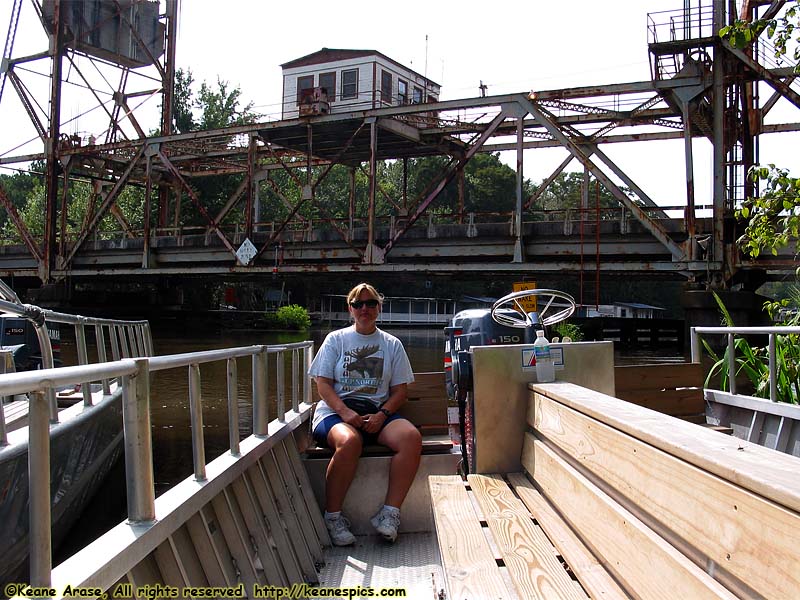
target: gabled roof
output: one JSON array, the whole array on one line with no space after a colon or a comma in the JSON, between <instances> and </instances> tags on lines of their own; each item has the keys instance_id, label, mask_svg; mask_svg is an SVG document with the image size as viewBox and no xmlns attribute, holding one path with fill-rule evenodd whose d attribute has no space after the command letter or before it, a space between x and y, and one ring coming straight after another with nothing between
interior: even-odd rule
<instances>
[{"instance_id":1,"label":"gabled roof","mask_svg":"<svg viewBox=\"0 0 800 600\"><path fill-rule=\"evenodd\" d=\"M372 56L378 56L404 70L409 71L422 78L427 80L430 84L440 87L439 84L376 50L366 49L333 49L324 47L317 51L282 64L280 65L282 69L287 69L326 63L357 58Z\"/></svg>"}]
</instances>

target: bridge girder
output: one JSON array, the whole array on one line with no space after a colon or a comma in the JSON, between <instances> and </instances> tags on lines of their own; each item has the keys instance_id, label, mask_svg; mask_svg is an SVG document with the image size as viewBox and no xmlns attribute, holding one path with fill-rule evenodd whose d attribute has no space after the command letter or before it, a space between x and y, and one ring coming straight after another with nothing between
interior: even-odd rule
<instances>
[{"instance_id":1,"label":"bridge girder","mask_svg":"<svg viewBox=\"0 0 800 600\"><path fill-rule=\"evenodd\" d=\"M444 101L431 105L411 105L364 110L170 135L168 122L162 123L165 135L134 139L109 139L103 144L61 144L51 136L45 154L0 158L0 165L48 158L47 232L40 242L21 226L19 232L26 245L0 254L0 273L36 272L43 279L89 275L105 270L129 274L170 273L175 246L188 257L180 268L197 271L270 272L276 268L309 272L316 270L472 270L459 254L472 255L480 238L479 222L490 217L463 211L463 185L459 185L459 210L433 214L439 194L454 180L462 184L465 166L476 153L515 150L520 174L525 150L564 147L569 156L545 183L549 183L575 158L619 200L619 222L632 219L659 251L647 253L653 260L640 260L643 246L626 242L627 251L615 254L611 238L575 250L574 240L549 241L552 250L528 238L529 222L553 216L536 209L536 196L521 199L522 177L518 177L516 209L493 219L510 223L503 240L488 239L482 261L496 270L541 271L576 268L574 262L555 259L560 251L585 258L582 269L598 256L594 271L615 270L618 263L647 272L670 272L701 281L713 271L730 280L738 269L760 269L760 262L742 262L727 231L732 228L732 178L754 161L755 138L762 133L800 130L800 122L763 125L763 116L776 104L776 96L759 108L745 91L755 82L764 81L800 109L792 73L760 64L747 53L729 48L713 34L650 42L654 80ZM602 152L601 144L683 138L686 142L687 172L692 173L691 140L707 136L716 146L713 216L706 231L697 226L701 219L691 179L687 180L686 204L671 208L683 212L682 218L668 217L666 207L655 207L645 190ZM429 157L446 156L443 168L418 198L393 198L380 184L376 161ZM60 185L65 193L72 181L89 180L110 188L95 211L85 217L77 234L67 231L65 204L54 192ZM116 202L126 185L161 191L155 209L161 217L157 227L146 219L142 228L127 224ZM350 169L352 185L348 217L340 219L315 198L326 177L337 164ZM132 246L91 249L89 243L106 213L114 214L139 247L138 270L128 266ZM191 183L202 177L235 177L236 187L212 217L208 199L197 195ZM282 220L268 224L255 218L259 194L274 194L287 210ZM464 237L430 253L430 230L448 224L465 225ZM367 174L368 210L360 214L354 200L355 171ZM181 196L188 198L199 226L182 227ZM196 252L181 245L198 227L204 232L205 248ZM341 247L335 262L330 257L335 248L315 248L311 240L332 236ZM277 187L273 178L280 172L295 186L291 194ZM257 241L252 256L236 256L243 239ZM175 71L168 57L163 65L154 62L163 80ZM730 148L737 144L745 149L743 162L733 162ZM377 196L385 198L392 214L376 214ZM715 0L715 28L724 16L724 3ZM768 268L791 270L794 266L789 258ZM745 114L745 126L731 125L731 115ZM663 64L670 59L676 61L676 72L665 74ZM592 217L585 214L574 222L585 227ZM50 129L57 131L58 112L51 116ZM62 215L60 232L55 226L59 206ZM767 10L773 13L783 2L773 2ZM310 240L296 250L298 236ZM410 261L415 251L423 261Z\"/></svg>"}]
</instances>

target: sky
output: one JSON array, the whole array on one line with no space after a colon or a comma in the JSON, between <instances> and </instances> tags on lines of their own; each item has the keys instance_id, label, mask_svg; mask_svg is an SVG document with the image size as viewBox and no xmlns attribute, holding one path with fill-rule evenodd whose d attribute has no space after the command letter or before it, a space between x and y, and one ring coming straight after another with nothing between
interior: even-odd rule
<instances>
[{"instance_id":1,"label":"sky","mask_svg":"<svg viewBox=\"0 0 800 600\"><path fill-rule=\"evenodd\" d=\"M650 80L647 42L648 13L680 10L683 0L573 0L558 2L496 0L490 3L460 3L408 0L402 3L350 1L271 2L260 0L182 0L177 47L177 67L190 68L197 83L219 79L241 89L244 103L252 102L254 110L273 120L280 111L282 78L280 64L323 48L375 49L442 84L441 100L478 96L481 81L492 94ZM604 151L660 205L682 205L685 201L685 173L682 141L606 145ZM10 152L18 143L36 136L11 86L7 82L0 105L0 155L42 151L40 141ZM800 173L800 154L795 149L800 141L798 134L762 135L762 163L775 162ZM46 49L46 38L29 0L24 0L13 56L26 56ZM711 202L711 148L708 140L695 141L695 175L698 203ZM524 174L535 182L545 179L566 155L564 150L526 150ZM84 117L64 128L69 132L98 134L104 126ZM89 104L88 100L65 103L61 113L66 119L82 113ZM0 0L0 29L7 31L12 0ZM34 92L46 108L47 94L46 77L39 77L41 90ZM791 107L785 120L800 121L798 111ZM502 160L513 165L514 153L506 153ZM150 100L153 115L157 115L158 99ZM47 71L47 61L38 61L36 69Z\"/></svg>"}]
</instances>

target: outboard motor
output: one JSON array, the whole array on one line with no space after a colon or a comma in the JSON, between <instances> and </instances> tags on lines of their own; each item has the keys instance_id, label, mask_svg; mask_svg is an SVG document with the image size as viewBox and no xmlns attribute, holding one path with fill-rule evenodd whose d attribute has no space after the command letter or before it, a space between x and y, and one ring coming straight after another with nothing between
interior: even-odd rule
<instances>
[{"instance_id":1,"label":"outboard motor","mask_svg":"<svg viewBox=\"0 0 800 600\"><path fill-rule=\"evenodd\" d=\"M490 309L470 309L459 312L453 318L449 326L444 328L445 338L444 370L448 399L448 422L453 443L460 446L463 458L462 469L465 474L469 473L473 460L474 437L472 427L472 398L473 384L471 347L480 346L519 344L533 344L536 338L535 326L548 326L566 319L575 311L575 301L570 295L556 290L541 289L515 292L496 301ZM525 312L520 299L531 297L546 301L544 308L537 312ZM554 300L561 300L560 304L554 304Z\"/></svg>"}]
</instances>

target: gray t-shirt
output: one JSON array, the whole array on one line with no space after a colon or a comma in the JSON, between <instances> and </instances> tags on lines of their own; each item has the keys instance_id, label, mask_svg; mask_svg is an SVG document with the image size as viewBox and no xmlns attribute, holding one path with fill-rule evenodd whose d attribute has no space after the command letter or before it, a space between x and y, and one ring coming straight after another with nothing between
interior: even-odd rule
<instances>
[{"instance_id":1,"label":"gray t-shirt","mask_svg":"<svg viewBox=\"0 0 800 600\"><path fill-rule=\"evenodd\" d=\"M327 335L310 366L309 373L312 377L320 376L334 380L334 390L340 398L354 397L371 401L378 407L389 398L389 391L392 386L413 382L414 378L409 359L399 339L379 329L369 335L362 335L355 330L355 325L334 331ZM312 430L326 417L335 413L321 398L316 406L312 426Z\"/></svg>"}]
</instances>

